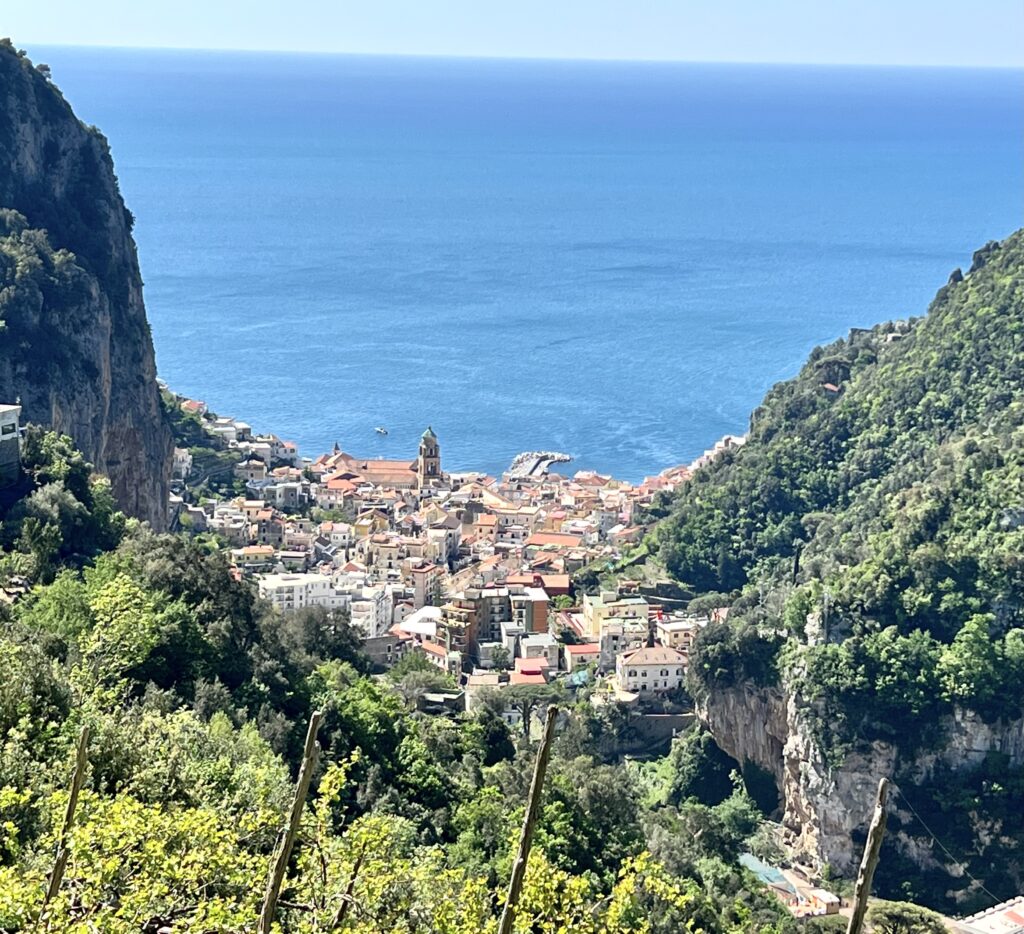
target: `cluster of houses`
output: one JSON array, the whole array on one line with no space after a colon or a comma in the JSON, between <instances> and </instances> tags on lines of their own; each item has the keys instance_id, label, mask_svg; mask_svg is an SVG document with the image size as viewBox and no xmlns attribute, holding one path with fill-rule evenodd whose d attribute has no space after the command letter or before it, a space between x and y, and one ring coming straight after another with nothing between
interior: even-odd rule
<instances>
[{"instance_id":1,"label":"cluster of houses","mask_svg":"<svg viewBox=\"0 0 1024 934\"><path fill-rule=\"evenodd\" d=\"M181 524L197 532L213 532L226 544L236 576L252 580L262 597L285 613L311 607L347 611L371 658L381 669L391 667L408 653L418 652L464 684L465 704L471 708L480 689L544 683L586 672L603 676L600 700L636 704L648 696L670 695L681 687L694 634L709 620L681 614L644 595L636 585L575 598L572 574L598 562L613 563L644 534L635 516L657 494L689 479L689 467L676 467L635 486L589 470L566 477L544 469L511 471L502 477L443 471L438 436L427 427L414 458L395 460L363 458L336 448L314 460L302 460L295 445L270 435L254 435L249 424L208 414L203 403L184 399L181 407L204 418L209 432L237 454L233 478L245 494L189 504L186 491L174 501ZM191 468L187 451L177 451L174 468L186 485Z\"/></svg>"},{"instance_id":2,"label":"cluster of houses","mask_svg":"<svg viewBox=\"0 0 1024 934\"><path fill-rule=\"evenodd\" d=\"M792 868L779 868L766 863L749 853L743 853L738 861L759 879L763 885L783 903L796 918L805 918L838 914L842 906L842 899L835 894L814 884L803 872Z\"/></svg>"}]
</instances>

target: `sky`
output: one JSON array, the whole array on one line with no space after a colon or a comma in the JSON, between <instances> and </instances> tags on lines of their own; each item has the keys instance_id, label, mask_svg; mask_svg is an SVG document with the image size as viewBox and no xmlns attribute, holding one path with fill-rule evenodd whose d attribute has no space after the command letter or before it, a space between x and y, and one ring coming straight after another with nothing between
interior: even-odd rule
<instances>
[{"instance_id":1,"label":"sky","mask_svg":"<svg viewBox=\"0 0 1024 934\"><path fill-rule=\"evenodd\" d=\"M1024 2L1020 0L704 0L290 0L48 0L34 3L10 0L0 16L0 35L9 35L19 47L41 44L232 49L422 55L899 65L1024 66Z\"/></svg>"}]
</instances>

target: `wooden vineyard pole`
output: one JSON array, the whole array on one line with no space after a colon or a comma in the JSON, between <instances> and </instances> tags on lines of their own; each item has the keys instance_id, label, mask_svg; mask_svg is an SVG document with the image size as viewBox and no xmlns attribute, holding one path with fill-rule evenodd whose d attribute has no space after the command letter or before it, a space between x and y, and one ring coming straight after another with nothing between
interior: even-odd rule
<instances>
[{"instance_id":1,"label":"wooden vineyard pole","mask_svg":"<svg viewBox=\"0 0 1024 934\"><path fill-rule=\"evenodd\" d=\"M68 837L72 827L79 797L84 780L87 766L87 753L89 737L89 727L85 724L81 729L77 745L75 766L66 810L58 841L55 863L49 878L40 917L44 914L49 903L56 895L61 885L69 856Z\"/></svg>"},{"instance_id":2,"label":"wooden vineyard pole","mask_svg":"<svg viewBox=\"0 0 1024 934\"><path fill-rule=\"evenodd\" d=\"M548 707L543 737L538 752L516 858L512 871L506 903L500 920L499 934L511 934L514 922L516 909L521 892L533 836L539 813L544 781L550 754L558 708L553 705Z\"/></svg>"},{"instance_id":3,"label":"wooden vineyard pole","mask_svg":"<svg viewBox=\"0 0 1024 934\"><path fill-rule=\"evenodd\" d=\"M874 872L879 860L880 850L885 829L886 817L886 805L889 787L889 780L883 777L879 782L876 802L856 883L853 910L847 930L847 934L862 934Z\"/></svg>"},{"instance_id":4,"label":"wooden vineyard pole","mask_svg":"<svg viewBox=\"0 0 1024 934\"><path fill-rule=\"evenodd\" d=\"M321 711L314 711L311 716L306 737L303 757L288 824L274 857L257 928L258 934L270 934L281 890L294 844L301 822L305 800L318 756L316 737L322 716Z\"/></svg>"}]
</instances>

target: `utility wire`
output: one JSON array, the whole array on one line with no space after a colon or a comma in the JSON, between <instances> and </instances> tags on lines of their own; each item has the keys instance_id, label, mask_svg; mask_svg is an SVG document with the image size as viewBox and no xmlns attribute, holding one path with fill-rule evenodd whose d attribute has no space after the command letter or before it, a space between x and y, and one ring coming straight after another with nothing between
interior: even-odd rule
<instances>
[{"instance_id":1,"label":"utility wire","mask_svg":"<svg viewBox=\"0 0 1024 934\"><path fill-rule=\"evenodd\" d=\"M1006 901L996 896L979 880L970 873L965 863L955 857L952 853L942 842L926 823L907 798L900 787L892 783L896 790L913 815L919 822L932 839L946 855L951 860L963 871L965 875L993 900L994 906Z\"/></svg>"}]
</instances>

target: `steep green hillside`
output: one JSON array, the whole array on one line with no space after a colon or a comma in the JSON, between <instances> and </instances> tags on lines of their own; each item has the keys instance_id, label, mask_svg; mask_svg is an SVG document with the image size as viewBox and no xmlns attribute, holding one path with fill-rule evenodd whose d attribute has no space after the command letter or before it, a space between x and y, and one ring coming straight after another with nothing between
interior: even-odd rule
<instances>
[{"instance_id":1,"label":"steep green hillside","mask_svg":"<svg viewBox=\"0 0 1024 934\"><path fill-rule=\"evenodd\" d=\"M1017 232L1004 243L980 250L967 277L955 274L938 295L925 319L884 325L815 351L797 378L774 387L754 415L748 445L699 472L683 490L656 535L661 558L678 578L701 591L745 591L736 608L740 615L762 620L780 617L799 636L809 613L821 615L829 641L894 624L902 634L920 630L942 643L951 642L970 619L981 613L997 638L1021 624L1024 611L1024 295L1024 234Z\"/></svg>"},{"instance_id":2,"label":"steep green hillside","mask_svg":"<svg viewBox=\"0 0 1024 934\"><path fill-rule=\"evenodd\" d=\"M836 644L849 635L842 651L820 644L809 660L813 676L823 684L869 661L856 653L891 657L891 642L920 675L913 694L899 676L899 692L885 693L878 682L840 685L850 701L867 691L875 705L872 728L885 732L884 710L934 713L934 704L953 700L992 714L1018 712L1024 696L1024 680L1019 675L1024 571L1024 235L1020 232L979 252L967 277L955 273L937 296L927 316L905 324L887 324L816 351L796 379L774 387L753 417L748 445L699 472L674 503L672 515L656 532L661 556L673 573L699 590L732 591L745 588L736 604L737 618L779 624L800 641ZM969 671L941 647L964 650L984 634L986 659L973 654ZM705 664L701 670L708 683L744 676L735 666ZM807 620L825 631L806 639Z\"/></svg>"},{"instance_id":3,"label":"steep green hillside","mask_svg":"<svg viewBox=\"0 0 1024 934\"><path fill-rule=\"evenodd\" d=\"M653 542L668 569L699 593L720 592L733 607L728 625L708 627L699 640L691 672L694 693L706 698L735 687L776 686L799 700L800 715L829 766L839 768L852 752L871 758L873 741L897 751L893 770L907 778L925 753L945 751L955 711L981 746L999 754L956 778L959 796L954 807L951 780L916 801L960 845L959 854L982 877L998 866L1000 884L1010 891L1022 881L1024 824L1007 796L1023 781L1017 736L1024 696L1024 231L979 251L967 276L956 270L922 319L879 326L815 351L796 379L774 386L753 416L748 444L705 468L671 501ZM910 885L919 897L951 909L948 893L967 888L967 879L952 883L945 868L914 880L905 860L892 882Z\"/></svg>"},{"instance_id":4,"label":"steep green hillside","mask_svg":"<svg viewBox=\"0 0 1024 934\"><path fill-rule=\"evenodd\" d=\"M801 551L799 580L829 578L848 565L836 594L836 612L885 613L897 621L947 633L962 620L961 608L940 597L949 578L971 608L997 607L1005 622L1020 618L1020 590L1013 560L1001 560L1023 541L1011 508L1020 504L1020 488L1002 489L999 477L1011 483L1018 458L1024 382L1024 235L1017 233L1000 246L991 245L978 253L972 271L960 282L957 273L939 293L925 319L885 325L816 350L797 378L774 387L753 416L749 444L698 473L679 496L670 519L659 529L660 554L672 573L701 591L738 589L753 579L780 580L791 575L794 556ZM886 575L868 587L861 579L878 563ZM944 560L918 548L927 540L944 547ZM896 596L909 585L914 588L913 600ZM991 500L972 500L964 486ZM890 529L899 537L896 542L881 534ZM894 544L907 560L892 554Z\"/></svg>"}]
</instances>

